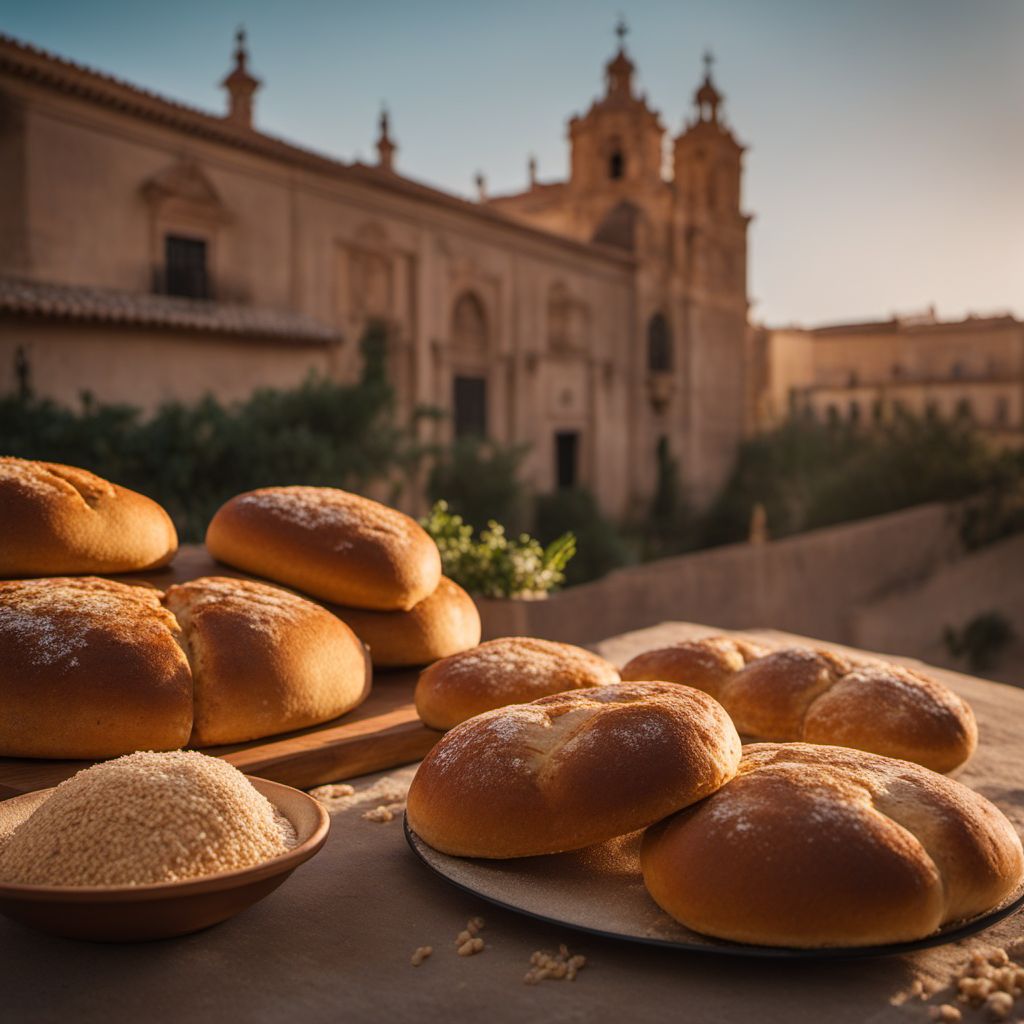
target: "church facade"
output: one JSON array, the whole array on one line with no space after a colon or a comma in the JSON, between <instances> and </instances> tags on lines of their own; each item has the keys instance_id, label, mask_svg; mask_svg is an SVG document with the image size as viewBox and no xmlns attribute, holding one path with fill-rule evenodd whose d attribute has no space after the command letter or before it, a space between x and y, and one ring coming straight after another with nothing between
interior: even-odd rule
<instances>
[{"instance_id":1,"label":"church facade","mask_svg":"<svg viewBox=\"0 0 1024 1024\"><path fill-rule=\"evenodd\" d=\"M742 149L726 126L710 69L695 96L692 120L670 140L658 114L636 90L634 67L622 43L605 68L606 92L569 124L570 174L564 183L532 183L525 193L470 202L399 174L387 117L382 115L375 164L339 162L260 132L253 117L258 82L241 36L227 77L228 111L222 117L190 108L6 37L0 39L0 392L20 388L73 405L83 395L153 408L163 401L212 394L230 402L259 387L294 387L312 371L340 380L354 380L360 369L359 339L371 321L387 325L387 366L404 416L425 405L449 414L422 429L530 444L524 473L537 492L578 485L591 489L607 514L619 517L641 509L654 487L659 444L674 457L695 500L709 500L724 479L748 425L746 226L740 203Z\"/></svg>"}]
</instances>

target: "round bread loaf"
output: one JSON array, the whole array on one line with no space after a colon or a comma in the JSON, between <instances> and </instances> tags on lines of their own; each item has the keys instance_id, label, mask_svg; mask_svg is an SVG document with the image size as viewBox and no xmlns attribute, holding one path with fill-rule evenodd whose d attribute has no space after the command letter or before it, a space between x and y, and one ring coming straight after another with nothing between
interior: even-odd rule
<instances>
[{"instance_id":1,"label":"round bread loaf","mask_svg":"<svg viewBox=\"0 0 1024 1024\"><path fill-rule=\"evenodd\" d=\"M724 705L742 735L771 741L800 741L847 746L916 762L938 772L949 772L969 759L977 744L977 726L970 706L949 688L919 672L881 661L854 660L823 650L794 647L768 651L742 640L721 636L681 643L637 656L621 670L624 680L658 679L695 686L711 694Z\"/></svg>"},{"instance_id":2,"label":"round bread loaf","mask_svg":"<svg viewBox=\"0 0 1024 1024\"><path fill-rule=\"evenodd\" d=\"M235 743L328 721L356 707L369 692L371 676L367 651L349 627L318 604L276 587L252 581L221 577L205 577L169 588L163 600L180 625L194 680L194 718L190 745L201 746Z\"/></svg>"},{"instance_id":3,"label":"round bread loaf","mask_svg":"<svg viewBox=\"0 0 1024 1024\"><path fill-rule=\"evenodd\" d=\"M333 605L328 609L349 625L358 637L369 646L373 666L379 668L394 668L424 665L473 647L479 643L481 632L480 616L474 601L457 583L443 576L436 590L409 610L387 612Z\"/></svg>"},{"instance_id":4,"label":"round bread loaf","mask_svg":"<svg viewBox=\"0 0 1024 1024\"><path fill-rule=\"evenodd\" d=\"M746 747L736 778L697 805L647 830L640 859L646 888L661 907L687 927L715 937L748 943L806 948L832 946L855 947L919 939L952 922L976 916L1001 904L1024 882L1021 842L1010 823L994 805L963 785L917 765L846 748L805 744L759 744Z\"/></svg>"},{"instance_id":5,"label":"round bread loaf","mask_svg":"<svg viewBox=\"0 0 1024 1024\"><path fill-rule=\"evenodd\" d=\"M407 805L409 826L428 844L449 855L491 858L530 856L577 849L643 828L715 791L734 774L741 754L739 738L723 707L701 691L668 683L619 684L566 692L484 713L455 727L440 740L420 765L409 791Z\"/></svg>"},{"instance_id":6,"label":"round bread loaf","mask_svg":"<svg viewBox=\"0 0 1024 1024\"><path fill-rule=\"evenodd\" d=\"M192 729L193 689L189 665L180 643L180 628L173 615L161 606L159 590L85 577L0 582L0 756L68 758L107 758L140 749L167 750L185 745Z\"/></svg>"},{"instance_id":7,"label":"round bread loaf","mask_svg":"<svg viewBox=\"0 0 1024 1024\"><path fill-rule=\"evenodd\" d=\"M433 593L441 580L441 562L436 544L414 519L370 499L334 488L296 486L263 488L235 496L218 510L208 527L205 545L214 557L230 566L285 584L335 604L386 611L408 610Z\"/></svg>"},{"instance_id":8,"label":"round bread loaf","mask_svg":"<svg viewBox=\"0 0 1024 1024\"><path fill-rule=\"evenodd\" d=\"M431 728L446 730L478 714L512 704L527 703L555 693L619 683L619 674L613 665L597 655L577 646L535 638L515 636L490 640L474 648L436 662L420 673L415 692L415 703L420 719Z\"/></svg>"},{"instance_id":9,"label":"round bread loaf","mask_svg":"<svg viewBox=\"0 0 1024 1024\"><path fill-rule=\"evenodd\" d=\"M163 507L150 499L76 467L0 456L0 577L11 578L142 571L157 568L171 562L178 545L175 527Z\"/></svg>"}]
</instances>

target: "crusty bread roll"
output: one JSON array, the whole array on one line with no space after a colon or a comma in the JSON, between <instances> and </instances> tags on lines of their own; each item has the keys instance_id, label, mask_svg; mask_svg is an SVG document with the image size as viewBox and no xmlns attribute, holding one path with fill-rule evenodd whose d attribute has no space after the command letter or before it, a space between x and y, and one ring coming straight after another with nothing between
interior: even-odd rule
<instances>
[{"instance_id":1,"label":"crusty bread roll","mask_svg":"<svg viewBox=\"0 0 1024 1024\"><path fill-rule=\"evenodd\" d=\"M294 486L264 488L237 495L222 506L209 524L205 543L213 556L226 564L287 585L334 604L387 611L408 610L435 591L442 575L438 546L413 518L370 499L334 488Z\"/></svg>"},{"instance_id":2,"label":"crusty bread roll","mask_svg":"<svg viewBox=\"0 0 1024 1024\"><path fill-rule=\"evenodd\" d=\"M156 589L87 577L0 582L0 756L55 758L106 758L132 752L240 742L329 720L355 707L370 690L370 669L366 650L347 626L321 606L282 589L251 581L207 576L172 588L165 594Z\"/></svg>"},{"instance_id":3,"label":"crusty bread roll","mask_svg":"<svg viewBox=\"0 0 1024 1024\"><path fill-rule=\"evenodd\" d=\"M688 927L711 936L748 943L794 947L863 946L921 939L947 923L976 916L1004 902L1024 882L1024 859L1018 834L996 806L963 785L917 765L846 748L801 744L759 744L746 747L736 778L697 805L647 830L640 853L644 882L658 905Z\"/></svg>"},{"instance_id":4,"label":"crusty bread roll","mask_svg":"<svg viewBox=\"0 0 1024 1024\"><path fill-rule=\"evenodd\" d=\"M175 527L164 509L151 499L75 467L0 456L0 577L11 578L142 571L157 568L171 561L178 545Z\"/></svg>"},{"instance_id":5,"label":"crusty bread roll","mask_svg":"<svg viewBox=\"0 0 1024 1024\"><path fill-rule=\"evenodd\" d=\"M431 728L446 730L478 714L512 704L527 703L555 693L619 683L619 674L613 665L597 655L577 646L529 637L514 636L490 640L474 648L436 662L421 672L415 691L415 703L420 719Z\"/></svg>"},{"instance_id":6,"label":"crusty bread roll","mask_svg":"<svg viewBox=\"0 0 1024 1024\"><path fill-rule=\"evenodd\" d=\"M847 746L916 762L936 771L949 772L967 760L977 745L977 725L969 704L947 687L921 673L879 660L853 660L824 650L796 647L768 651L742 640L722 636L681 643L639 655L622 668L623 680L659 679L704 689L724 705L742 735L776 741L803 741Z\"/></svg>"},{"instance_id":7,"label":"crusty bread roll","mask_svg":"<svg viewBox=\"0 0 1024 1024\"><path fill-rule=\"evenodd\" d=\"M741 754L739 738L723 708L701 691L668 683L619 684L566 692L484 713L455 727L440 740L419 767L407 797L408 824L429 845L449 855L491 858L530 856L577 849L643 828L715 791L734 774Z\"/></svg>"},{"instance_id":8,"label":"crusty bread roll","mask_svg":"<svg viewBox=\"0 0 1024 1024\"><path fill-rule=\"evenodd\" d=\"M228 577L205 577L169 588L163 602L180 624L194 679L194 721L189 745L204 746L242 742L280 732L303 728L337 717L359 704L369 692L371 675L366 650L348 626L319 605L277 587Z\"/></svg>"},{"instance_id":9,"label":"crusty bread roll","mask_svg":"<svg viewBox=\"0 0 1024 1024\"><path fill-rule=\"evenodd\" d=\"M160 605L160 591L93 578L38 579L0 583L0 756L63 758L106 758L141 749L167 750L181 747L188 739L192 724L192 677L180 643L180 628L172 615Z\"/></svg>"},{"instance_id":10,"label":"crusty bread roll","mask_svg":"<svg viewBox=\"0 0 1024 1024\"><path fill-rule=\"evenodd\" d=\"M343 620L369 648L373 665L378 668L395 668L424 665L478 645L481 634L481 620L476 606L469 594L449 578L443 576L436 590L407 611L384 612L329 604L329 610Z\"/></svg>"}]
</instances>

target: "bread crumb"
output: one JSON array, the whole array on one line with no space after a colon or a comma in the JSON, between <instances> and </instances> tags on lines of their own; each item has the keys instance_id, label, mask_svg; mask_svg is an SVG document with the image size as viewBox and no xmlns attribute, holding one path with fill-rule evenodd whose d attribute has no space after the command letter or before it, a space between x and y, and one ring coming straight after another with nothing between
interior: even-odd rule
<instances>
[{"instance_id":1,"label":"bread crumb","mask_svg":"<svg viewBox=\"0 0 1024 1024\"><path fill-rule=\"evenodd\" d=\"M531 967L524 977L524 983L533 985L547 979L556 980L574 981L578 973L586 964L586 958L581 955L571 955L566 945L561 944L557 954L552 954L545 951L535 951L530 958Z\"/></svg>"},{"instance_id":2,"label":"bread crumb","mask_svg":"<svg viewBox=\"0 0 1024 1024\"><path fill-rule=\"evenodd\" d=\"M325 803L354 795L355 791L354 787L348 784L328 784L319 786L309 790L309 794L318 800Z\"/></svg>"},{"instance_id":3,"label":"bread crumb","mask_svg":"<svg viewBox=\"0 0 1024 1024\"><path fill-rule=\"evenodd\" d=\"M943 1005L931 1008L929 1012L929 1016L931 1020L941 1022L944 1024L953 1024L962 1021L962 1013L958 1008L949 1004L943 1004Z\"/></svg>"},{"instance_id":4,"label":"bread crumb","mask_svg":"<svg viewBox=\"0 0 1024 1024\"><path fill-rule=\"evenodd\" d=\"M396 814L404 810L404 803L394 803L385 805L383 804L365 812L360 816L365 820L380 823L386 823L394 820Z\"/></svg>"},{"instance_id":5,"label":"bread crumb","mask_svg":"<svg viewBox=\"0 0 1024 1024\"><path fill-rule=\"evenodd\" d=\"M997 991L988 996L985 1002L984 1006L990 1017L994 1020L1004 1020L1009 1016L1013 1009L1014 999L1012 995L1004 991Z\"/></svg>"},{"instance_id":6,"label":"bread crumb","mask_svg":"<svg viewBox=\"0 0 1024 1024\"><path fill-rule=\"evenodd\" d=\"M419 946L413 953L411 959L412 966L417 967L421 965L424 961L432 955L433 950L431 946Z\"/></svg>"},{"instance_id":7,"label":"bread crumb","mask_svg":"<svg viewBox=\"0 0 1024 1024\"><path fill-rule=\"evenodd\" d=\"M476 937L469 937L463 944L459 945L457 952L459 956L472 956L482 951L485 945L483 939Z\"/></svg>"}]
</instances>

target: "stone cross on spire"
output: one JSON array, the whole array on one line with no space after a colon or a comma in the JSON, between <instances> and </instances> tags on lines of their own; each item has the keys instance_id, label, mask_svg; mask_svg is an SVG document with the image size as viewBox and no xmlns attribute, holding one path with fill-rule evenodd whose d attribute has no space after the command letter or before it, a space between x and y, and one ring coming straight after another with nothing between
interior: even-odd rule
<instances>
[{"instance_id":1,"label":"stone cross on spire","mask_svg":"<svg viewBox=\"0 0 1024 1024\"><path fill-rule=\"evenodd\" d=\"M246 35L244 27L240 26L235 36L234 66L228 75L222 80L221 85L228 93L228 112L226 116L228 120L242 127L252 128L253 96L261 85L260 80L251 74L247 68L248 56L246 46Z\"/></svg>"},{"instance_id":2,"label":"stone cross on spire","mask_svg":"<svg viewBox=\"0 0 1024 1024\"><path fill-rule=\"evenodd\" d=\"M387 106L382 104L379 122L379 133L376 145L378 156L378 168L387 171L393 171L394 155L398 148L390 136L390 121Z\"/></svg>"},{"instance_id":3,"label":"stone cross on spire","mask_svg":"<svg viewBox=\"0 0 1024 1024\"><path fill-rule=\"evenodd\" d=\"M625 38L629 31L627 23L622 15L620 15L615 28L615 33L618 38L619 46L620 50L624 49L625 42Z\"/></svg>"}]
</instances>

